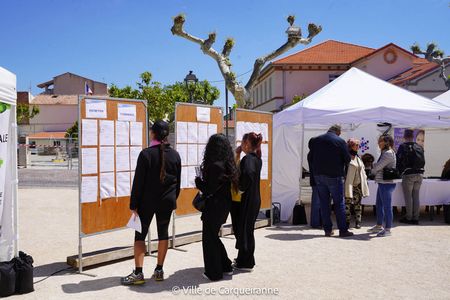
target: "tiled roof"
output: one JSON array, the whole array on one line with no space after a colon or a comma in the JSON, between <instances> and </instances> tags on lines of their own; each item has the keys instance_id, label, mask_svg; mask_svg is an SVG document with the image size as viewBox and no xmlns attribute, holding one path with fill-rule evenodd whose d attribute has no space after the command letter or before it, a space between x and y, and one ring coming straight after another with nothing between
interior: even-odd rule
<instances>
[{"instance_id":1,"label":"tiled roof","mask_svg":"<svg viewBox=\"0 0 450 300\"><path fill-rule=\"evenodd\" d=\"M273 65L296 64L348 64L375 51L375 49L367 47L331 40L329 40L324 42L288 56L275 61L272 63Z\"/></svg>"},{"instance_id":2,"label":"tiled roof","mask_svg":"<svg viewBox=\"0 0 450 300\"><path fill-rule=\"evenodd\" d=\"M439 65L435 63L431 62L429 62L425 59L421 58L418 58L413 61L414 63L413 67L409 69L404 72L399 74L388 80L391 83L396 85L400 85L406 82L414 79L426 74L431 71L439 67Z\"/></svg>"},{"instance_id":3,"label":"tiled roof","mask_svg":"<svg viewBox=\"0 0 450 300\"><path fill-rule=\"evenodd\" d=\"M35 133L28 136L29 139L64 139L65 137L66 132L37 132L39 133Z\"/></svg>"},{"instance_id":4,"label":"tiled roof","mask_svg":"<svg viewBox=\"0 0 450 300\"><path fill-rule=\"evenodd\" d=\"M39 105L40 104L56 104L73 105L77 105L78 103L78 95L49 95L42 94L35 96L33 100L29 103L31 104L35 104Z\"/></svg>"}]
</instances>

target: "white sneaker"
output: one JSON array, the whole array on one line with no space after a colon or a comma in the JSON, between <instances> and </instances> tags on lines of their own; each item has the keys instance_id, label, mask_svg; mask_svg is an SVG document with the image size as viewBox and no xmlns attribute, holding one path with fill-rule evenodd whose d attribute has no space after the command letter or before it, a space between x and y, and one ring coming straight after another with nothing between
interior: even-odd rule
<instances>
[{"instance_id":1,"label":"white sneaker","mask_svg":"<svg viewBox=\"0 0 450 300\"><path fill-rule=\"evenodd\" d=\"M367 230L368 232L373 233L377 233L383 230L384 230L382 226L381 226L376 225L372 227Z\"/></svg>"},{"instance_id":2,"label":"white sneaker","mask_svg":"<svg viewBox=\"0 0 450 300\"><path fill-rule=\"evenodd\" d=\"M391 236L391 232L390 230L386 230L385 229L381 230L379 233L378 231L377 237L380 237Z\"/></svg>"}]
</instances>

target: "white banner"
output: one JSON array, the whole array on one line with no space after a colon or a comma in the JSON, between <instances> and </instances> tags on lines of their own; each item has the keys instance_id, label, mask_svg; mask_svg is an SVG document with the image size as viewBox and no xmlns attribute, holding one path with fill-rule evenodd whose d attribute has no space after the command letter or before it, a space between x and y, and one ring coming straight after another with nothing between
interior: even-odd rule
<instances>
[{"instance_id":1,"label":"white banner","mask_svg":"<svg viewBox=\"0 0 450 300\"><path fill-rule=\"evenodd\" d=\"M0 238L2 234L2 228L1 228L3 217L3 210L5 198L5 182L6 170L8 166L7 162L8 150L8 141L9 125L11 106L8 104L0 102Z\"/></svg>"}]
</instances>

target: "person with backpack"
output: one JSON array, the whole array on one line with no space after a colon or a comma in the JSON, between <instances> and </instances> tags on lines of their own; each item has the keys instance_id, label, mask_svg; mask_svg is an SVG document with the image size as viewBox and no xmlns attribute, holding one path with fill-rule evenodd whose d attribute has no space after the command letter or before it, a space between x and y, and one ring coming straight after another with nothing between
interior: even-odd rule
<instances>
[{"instance_id":1,"label":"person with backpack","mask_svg":"<svg viewBox=\"0 0 450 300\"><path fill-rule=\"evenodd\" d=\"M419 224L419 216L420 202L419 195L423 177L425 162L424 150L423 147L414 141L414 131L410 129L406 129L404 133L404 143L400 145L397 154L397 168L402 177L402 184L404 195L406 211L406 216L399 220L401 223L417 225Z\"/></svg>"}]
</instances>

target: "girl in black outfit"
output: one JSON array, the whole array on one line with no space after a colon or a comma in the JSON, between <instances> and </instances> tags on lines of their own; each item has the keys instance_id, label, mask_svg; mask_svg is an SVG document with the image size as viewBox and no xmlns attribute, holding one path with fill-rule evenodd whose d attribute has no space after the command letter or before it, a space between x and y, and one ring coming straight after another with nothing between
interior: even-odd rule
<instances>
[{"instance_id":1,"label":"girl in black outfit","mask_svg":"<svg viewBox=\"0 0 450 300\"><path fill-rule=\"evenodd\" d=\"M248 134L247 138L242 142L242 150L247 155L241 160L240 167L239 190L243 192L241 199L241 205L237 227L237 243L239 251L238 256L233 267L238 270L251 271L255 264L254 254L255 248L254 228L257 217L259 213L261 204L260 189L260 175L262 166L261 153L261 146L262 138L261 134L257 134L253 132Z\"/></svg>"},{"instance_id":2,"label":"girl in black outfit","mask_svg":"<svg viewBox=\"0 0 450 300\"><path fill-rule=\"evenodd\" d=\"M232 275L232 267L225 248L219 237L219 231L221 227L226 221L230 210L231 202L231 185L238 186L238 181L237 168L233 156L233 152L230 144L227 138L221 133L211 136L206 146L203 161L200 168L201 178L197 177L195 181L197 187L202 193L210 196L206 202L201 218L203 223L202 232L202 237L203 255L205 267L204 277L212 281L223 279L223 274Z\"/></svg>"},{"instance_id":3,"label":"girl in black outfit","mask_svg":"<svg viewBox=\"0 0 450 300\"><path fill-rule=\"evenodd\" d=\"M176 200L180 192L181 164L181 160L179 155L167 142L167 138L169 134L169 127L167 123L163 121L156 121L151 129L151 143L150 147L142 150L138 158L131 194L130 203L130 210L134 216L140 218L142 229L141 233L135 231L134 255L136 268L131 274L121 279L123 285L136 285L145 283L142 270L146 248L145 241L152 218L156 215L158 238L159 239L157 265L154 272L154 279L161 282L164 278L163 266L168 247L168 228L172 212L176 207Z\"/></svg>"}]
</instances>

